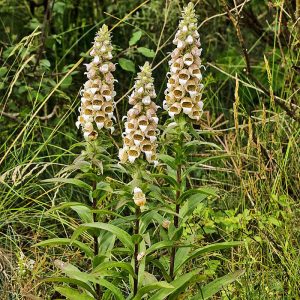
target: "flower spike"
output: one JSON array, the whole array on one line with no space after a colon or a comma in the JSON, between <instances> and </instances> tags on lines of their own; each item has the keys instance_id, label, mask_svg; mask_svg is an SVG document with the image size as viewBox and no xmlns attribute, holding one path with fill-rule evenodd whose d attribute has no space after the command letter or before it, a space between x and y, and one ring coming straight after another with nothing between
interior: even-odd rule
<instances>
[{"instance_id":1,"label":"flower spike","mask_svg":"<svg viewBox=\"0 0 300 300\"><path fill-rule=\"evenodd\" d=\"M112 48L110 35L107 26L103 25L96 35L90 55L93 57L92 61L86 65L87 72L86 73L88 80L85 82L83 90L81 92L81 101L80 114L76 123L76 126L82 128L84 137L87 141L95 140L98 135L98 131L103 128L110 129L112 133L114 130L113 124L115 103L114 105L114 98L116 94L114 90L114 78L111 72L115 71L115 65L110 61L112 58Z\"/></svg>"},{"instance_id":2,"label":"flower spike","mask_svg":"<svg viewBox=\"0 0 300 300\"><path fill-rule=\"evenodd\" d=\"M168 113L171 118L182 113L188 115L192 120L199 121L200 118L203 111L203 103L201 100L203 86L201 83L202 78L201 69L201 61L200 56L201 54L199 34L197 30L197 19L195 14L194 5L190 2L184 9L182 15L182 20L180 21L178 30L173 41L173 43L177 46L171 54L171 59L169 63L170 67L170 72L168 75L168 81L165 93L164 109L168 111Z\"/></svg>"},{"instance_id":3,"label":"flower spike","mask_svg":"<svg viewBox=\"0 0 300 300\"><path fill-rule=\"evenodd\" d=\"M147 162L157 164L156 152L157 144L156 142L158 129L157 130L158 118L156 114L158 107L152 100L156 97L151 69L149 62L146 62L143 67L141 67L136 80L133 93L129 96L129 103L134 106L128 111L125 124L125 131L123 134L123 147L119 151L119 158L122 163L128 162L132 163L144 153Z\"/></svg>"}]
</instances>

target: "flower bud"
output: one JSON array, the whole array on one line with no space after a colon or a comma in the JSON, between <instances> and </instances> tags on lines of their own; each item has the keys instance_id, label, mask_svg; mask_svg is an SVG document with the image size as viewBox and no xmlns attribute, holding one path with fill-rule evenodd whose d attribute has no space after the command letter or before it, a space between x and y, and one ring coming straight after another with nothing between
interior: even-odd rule
<instances>
[{"instance_id":1,"label":"flower bud","mask_svg":"<svg viewBox=\"0 0 300 300\"><path fill-rule=\"evenodd\" d=\"M170 225L171 222L169 220L165 219L164 221L163 219L162 226L163 228L168 229Z\"/></svg>"}]
</instances>

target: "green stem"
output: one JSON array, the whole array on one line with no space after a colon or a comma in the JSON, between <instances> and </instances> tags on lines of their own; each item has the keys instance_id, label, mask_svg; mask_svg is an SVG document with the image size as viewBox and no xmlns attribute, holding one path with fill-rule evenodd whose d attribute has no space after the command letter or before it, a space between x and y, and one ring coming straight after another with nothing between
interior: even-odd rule
<instances>
[{"instance_id":1,"label":"green stem","mask_svg":"<svg viewBox=\"0 0 300 300\"><path fill-rule=\"evenodd\" d=\"M177 203L181 193L180 191L181 183L181 165L178 165L177 168L177 178L178 188L176 192L176 197L175 201L176 205L175 209L176 215L174 215L174 224L175 228L178 228L179 224L179 220L178 216L180 209L180 205L181 204ZM170 275L171 279L174 279L174 269L175 261L176 249L174 246L171 250L170 265Z\"/></svg>"},{"instance_id":2,"label":"green stem","mask_svg":"<svg viewBox=\"0 0 300 300\"><path fill-rule=\"evenodd\" d=\"M138 263L138 256L139 246L138 242L135 243L134 252L134 270L136 277L135 279L134 277L134 297L137 293L138 289L138 272L139 268ZM140 209L137 205L136 210L136 219L135 223L134 234L138 235L139 233L139 223Z\"/></svg>"},{"instance_id":3,"label":"green stem","mask_svg":"<svg viewBox=\"0 0 300 300\"><path fill-rule=\"evenodd\" d=\"M96 235L93 236L94 244L94 257L96 257L99 253L99 249L98 236ZM100 285L98 284L96 284L96 290L97 300L100 300L101 294ZM95 211L97 208L97 198L95 197L93 197L93 201L92 206ZM93 222L97 222L97 213L93 212ZM97 184L97 182L95 181L93 181L93 191L96 190Z\"/></svg>"}]
</instances>

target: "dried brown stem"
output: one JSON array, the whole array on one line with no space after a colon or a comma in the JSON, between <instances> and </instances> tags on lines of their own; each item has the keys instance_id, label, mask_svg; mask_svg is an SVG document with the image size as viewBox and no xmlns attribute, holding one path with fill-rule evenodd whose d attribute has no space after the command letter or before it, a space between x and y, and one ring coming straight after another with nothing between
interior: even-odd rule
<instances>
[{"instance_id":1,"label":"dried brown stem","mask_svg":"<svg viewBox=\"0 0 300 300\"><path fill-rule=\"evenodd\" d=\"M43 116L35 116L39 119L44 121L47 120L48 120L52 118L56 115L57 115L57 110L58 112L59 106L57 105L55 105L51 113L48 114ZM20 121L19 117L20 113L10 113L2 111L0 112L0 116L2 115L18 122L20 122Z\"/></svg>"}]
</instances>

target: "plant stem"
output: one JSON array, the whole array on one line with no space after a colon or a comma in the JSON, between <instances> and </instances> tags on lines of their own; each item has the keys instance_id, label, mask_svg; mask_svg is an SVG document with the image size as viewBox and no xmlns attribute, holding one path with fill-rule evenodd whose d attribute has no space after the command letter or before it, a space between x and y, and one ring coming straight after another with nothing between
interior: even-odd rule
<instances>
[{"instance_id":1,"label":"plant stem","mask_svg":"<svg viewBox=\"0 0 300 300\"><path fill-rule=\"evenodd\" d=\"M174 215L174 224L175 228L178 228L179 222L178 214L179 214L180 209L180 205L181 204L177 203L181 193L180 191L181 181L181 165L178 165L177 168L177 182L179 187L176 192L176 200L175 198L176 205L175 209L176 215ZM171 251L170 264L170 275L171 279L174 279L174 267L175 261L176 249L174 246Z\"/></svg>"},{"instance_id":2,"label":"plant stem","mask_svg":"<svg viewBox=\"0 0 300 300\"><path fill-rule=\"evenodd\" d=\"M96 235L95 234L93 238L94 240L94 257L98 255L99 253L99 249L98 236ZM100 299L101 295L100 285L98 284L96 284L96 291L97 299L101 300ZM92 206L94 210L97 209L97 198L95 197L93 197L93 201ZM93 222L97 222L97 213L93 212ZM93 191L96 190L97 182L95 181L93 181Z\"/></svg>"},{"instance_id":3,"label":"plant stem","mask_svg":"<svg viewBox=\"0 0 300 300\"><path fill-rule=\"evenodd\" d=\"M134 270L136 277L135 279L134 277L134 297L137 293L138 287L138 254L139 246L138 242L135 243L134 252ZM139 223L140 209L137 205L136 210L136 219L135 223L134 234L139 234Z\"/></svg>"}]
</instances>

